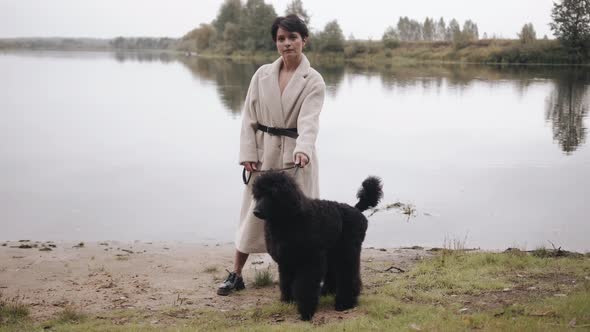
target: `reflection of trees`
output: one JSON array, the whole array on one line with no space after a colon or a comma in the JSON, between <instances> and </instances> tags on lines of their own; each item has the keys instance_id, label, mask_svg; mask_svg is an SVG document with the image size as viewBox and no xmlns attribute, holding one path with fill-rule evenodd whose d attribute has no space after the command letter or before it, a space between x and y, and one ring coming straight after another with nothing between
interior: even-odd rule
<instances>
[{"instance_id":1,"label":"reflection of trees","mask_svg":"<svg viewBox=\"0 0 590 332\"><path fill-rule=\"evenodd\" d=\"M240 113L245 99L251 78L260 64L247 62L241 63L225 59L210 59L195 57L189 57L177 54L164 52L134 52L118 52L114 53L114 58L120 62L130 61L171 63L177 61L185 65L198 80L213 81L223 104L231 113L236 114Z\"/></svg>"},{"instance_id":2,"label":"reflection of trees","mask_svg":"<svg viewBox=\"0 0 590 332\"><path fill-rule=\"evenodd\" d=\"M571 69L553 66L514 66L458 65L454 64L430 65L419 64L415 65L373 67L369 66L348 66L347 70L360 75L380 77L384 87L391 89L397 89L421 87L425 89L440 89L444 81L450 89L462 90L469 87L476 82L485 82L491 86L510 82L519 94L523 95L534 82L550 80L554 81L555 89L547 99L546 119L552 123L554 138L568 155L585 142L587 128L584 127L584 120L587 116L590 100L587 86L590 82L590 70L583 68Z\"/></svg>"},{"instance_id":3,"label":"reflection of trees","mask_svg":"<svg viewBox=\"0 0 590 332\"><path fill-rule=\"evenodd\" d=\"M485 82L490 85L503 84L510 81L521 95L525 93L529 86L535 82L550 80L554 82L556 88L547 99L546 112L546 120L552 122L554 138L566 154L576 150L579 145L585 143L586 133L584 122L590 103L587 86L590 81L590 70L582 68L566 69L562 67L540 66L495 66L473 65L413 65L395 66L359 65L336 63L331 64L314 61L314 67L322 74L327 86L328 94L335 98L346 72L355 76L376 76L380 78L384 87L390 89L419 87L425 90L440 90L443 85L451 89L461 90L469 87L476 82ZM196 57L175 56L168 53L148 53L130 52L114 54L117 61L159 61L164 63L178 61L185 65L198 80L206 80L214 82L221 100L225 107L233 114L240 114L251 77L262 63L248 62L239 62L223 59L208 59Z\"/></svg>"},{"instance_id":4,"label":"reflection of trees","mask_svg":"<svg viewBox=\"0 0 590 332\"><path fill-rule=\"evenodd\" d=\"M154 62L156 61L164 63L169 63L173 61L176 56L173 54L165 52L148 52L144 51L138 52L128 51L130 52L115 52L114 55L115 59L119 62L131 61L146 62Z\"/></svg>"},{"instance_id":5,"label":"reflection of trees","mask_svg":"<svg viewBox=\"0 0 590 332\"><path fill-rule=\"evenodd\" d=\"M354 66L346 67L357 73L370 76L378 75L385 87L391 89L409 87L440 88L444 82L448 87L458 90L467 88L476 82L485 82L492 85L508 81L515 84L520 93L524 93L529 86L539 78L552 78L562 69L546 66L516 66L456 64L407 64L405 65L387 65L378 67L372 66L364 67Z\"/></svg>"},{"instance_id":6,"label":"reflection of trees","mask_svg":"<svg viewBox=\"0 0 590 332\"><path fill-rule=\"evenodd\" d=\"M327 93L333 97L337 96L338 89L343 79L345 71L345 66L341 64L329 65L325 64L321 64L316 67L314 67L322 76L326 84Z\"/></svg>"},{"instance_id":7,"label":"reflection of trees","mask_svg":"<svg viewBox=\"0 0 590 332\"><path fill-rule=\"evenodd\" d=\"M257 69L262 63L245 62L241 63L230 60L222 59L208 59L196 57L179 57L178 60L186 66L193 74L196 78L214 81L223 104L235 114L240 114L247 92L251 78ZM314 67L322 74L327 86L328 93L334 96L344 76L344 65L320 65L319 67Z\"/></svg>"},{"instance_id":8,"label":"reflection of trees","mask_svg":"<svg viewBox=\"0 0 590 332\"><path fill-rule=\"evenodd\" d=\"M214 81L219 95L223 104L227 108L234 114L240 114L246 96L250 81L256 70L260 65L253 63L238 63L230 60L220 59L207 59L195 57L178 57L179 61L185 65L193 74L197 79Z\"/></svg>"},{"instance_id":9,"label":"reflection of trees","mask_svg":"<svg viewBox=\"0 0 590 332\"><path fill-rule=\"evenodd\" d=\"M581 70L569 70L554 80L555 87L547 99L546 104L546 120L552 122L554 140L558 142L564 152L569 154L576 150L579 145L585 143L586 133L586 129L584 126L584 118L587 116L589 103L587 83L590 81L589 72Z\"/></svg>"}]
</instances>

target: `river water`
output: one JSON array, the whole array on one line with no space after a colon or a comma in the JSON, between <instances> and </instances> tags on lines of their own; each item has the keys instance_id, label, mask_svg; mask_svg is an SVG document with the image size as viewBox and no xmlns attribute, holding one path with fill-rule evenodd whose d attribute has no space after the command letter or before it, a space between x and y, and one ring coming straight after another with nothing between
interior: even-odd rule
<instances>
[{"instance_id":1,"label":"river water","mask_svg":"<svg viewBox=\"0 0 590 332\"><path fill-rule=\"evenodd\" d=\"M452 65L395 67L314 66L324 77L328 87L318 141L321 198L355 203L355 192L366 175L378 175L384 180L384 205L399 202L412 205L411 217L394 208L372 215L365 246L461 246L500 250L511 246L526 249L555 246L578 251L590 251L590 205L587 198L590 185L590 151L587 142L590 72L589 68ZM237 164L240 112L250 79L260 63L148 54L127 54L58 52L0 53L0 240L106 240L179 241L213 243L232 242L237 224L242 191L241 169Z\"/></svg>"}]
</instances>

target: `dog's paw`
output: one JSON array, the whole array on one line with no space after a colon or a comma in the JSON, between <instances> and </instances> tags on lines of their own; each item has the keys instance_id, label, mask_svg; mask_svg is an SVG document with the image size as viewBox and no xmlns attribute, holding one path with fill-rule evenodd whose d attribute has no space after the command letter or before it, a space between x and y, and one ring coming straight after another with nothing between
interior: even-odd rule
<instances>
[{"instance_id":1,"label":"dog's paw","mask_svg":"<svg viewBox=\"0 0 590 332\"><path fill-rule=\"evenodd\" d=\"M301 320L304 321L311 321L313 317L313 313L307 313L303 314L303 312L300 316Z\"/></svg>"},{"instance_id":2,"label":"dog's paw","mask_svg":"<svg viewBox=\"0 0 590 332\"><path fill-rule=\"evenodd\" d=\"M335 310L338 311L343 311L354 308L357 305L353 303L336 303L335 306Z\"/></svg>"},{"instance_id":3,"label":"dog's paw","mask_svg":"<svg viewBox=\"0 0 590 332\"><path fill-rule=\"evenodd\" d=\"M291 296L281 295L280 301L284 303L294 303L294 298Z\"/></svg>"}]
</instances>

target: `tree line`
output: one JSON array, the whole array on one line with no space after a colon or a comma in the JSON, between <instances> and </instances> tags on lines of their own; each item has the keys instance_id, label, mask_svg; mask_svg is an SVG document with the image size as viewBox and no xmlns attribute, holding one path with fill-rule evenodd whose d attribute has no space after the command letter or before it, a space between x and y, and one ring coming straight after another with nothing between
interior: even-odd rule
<instances>
[{"instance_id":1,"label":"tree line","mask_svg":"<svg viewBox=\"0 0 590 332\"><path fill-rule=\"evenodd\" d=\"M230 54L238 50L253 51L272 51L275 47L269 35L269 27L277 16L275 9L271 4L267 4L262 0L248 0L244 3L240 0L225 0L221 6L215 19L210 23L203 23L182 37L179 46L182 50L210 51ZM443 17L438 20L427 17L423 23L407 17L401 17L395 27L391 26L386 29L382 39L386 46L392 46L401 41L453 41L459 43L466 43L479 39L479 32L477 24L470 20L465 21L462 27L456 19L452 19L447 26ZM310 39L306 49L313 51L327 52L337 52L344 51L346 39L337 20L329 21L322 30L317 31L309 25L311 19L304 7L301 0L293 0L288 4L284 15L295 14L304 20L310 28Z\"/></svg>"},{"instance_id":2,"label":"tree line","mask_svg":"<svg viewBox=\"0 0 590 332\"><path fill-rule=\"evenodd\" d=\"M106 51L111 50L167 50L175 51L177 48L178 39L171 38L133 37L129 38L119 37L112 39L78 38L67 38L54 37L50 38L22 38L0 39L0 49L22 49L45 50L102 50Z\"/></svg>"},{"instance_id":3,"label":"tree line","mask_svg":"<svg viewBox=\"0 0 590 332\"><path fill-rule=\"evenodd\" d=\"M187 51L210 51L218 53L230 54L236 51L273 51L275 47L270 35L270 27L278 15L272 4L267 4L262 0L248 0L244 3L240 0L225 0L222 4L215 19L209 23L202 23L182 37L179 43L179 49ZM336 20L327 23L323 30L317 32L310 29L310 41L305 48L316 51L342 51L345 39L341 28ZM288 4L284 15L295 14L304 20L309 26L310 17L304 8L301 0L293 0Z\"/></svg>"},{"instance_id":4,"label":"tree line","mask_svg":"<svg viewBox=\"0 0 590 332\"><path fill-rule=\"evenodd\" d=\"M263 51L273 51L275 47L270 37L269 28L277 14L272 4L267 4L262 0L224 0L215 19L209 23L202 23L179 40L178 46L179 50L231 54L238 51L258 52ZM422 21L403 16L393 25L387 27L379 41L382 48L393 49L407 42L442 42L452 44L457 48L463 48L481 39L486 40L490 39L486 33L480 35L478 24L469 19L461 23L452 17L448 22L443 18L436 19L428 17ZM552 19L551 29L566 50L575 57L588 59L590 46L590 0L558 0L554 5L551 15ZM284 15L296 14L305 21L310 29L310 39L306 47L307 51L324 52L343 52L349 55L358 54L360 48L375 48L374 41L364 46L351 35L347 41L337 20L330 21L320 30L314 29L310 24L311 19L300 0L293 0L288 4ZM533 24L527 22L517 34L522 45L534 45L538 39ZM549 39L545 35L543 39Z\"/></svg>"},{"instance_id":5,"label":"tree line","mask_svg":"<svg viewBox=\"0 0 590 332\"><path fill-rule=\"evenodd\" d=\"M248 0L244 3L240 0L225 0L221 6L215 19L210 23L203 23L182 37L179 47L185 50L203 51L207 50L229 54L239 50L252 51L273 51L275 46L269 36L269 27L277 16L273 6L261 0ZM395 27L391 26L386 29L382 39L386 46L392 46L401 41L453 41L459 43L465 43L479 39L479 32L477 24L470 20L465 21L462 27L456 19L452 19L447 26L443 17L436 21L432 18L426 18L423 23L407 17L401 17ZM344 51L346 39L337 20L329 21L322 30L318 31L309 26L311 19L304 7L301 0L293 0L288 4L284 15L295 14L305 21L310 29L310 40L307 46L307 50L325 52L337 52Z\"/></svg>"},{"instance_id":6,"label":"tree line","mask_svg":"<svg viewBox=\"0 0 590 332\"><path fill-rule=\"evenodd\" d=\"M385 47L391 48L399 46L400 41L408 42L411 41L424 41L428 42L439 41L453 42L457 44L465 44L479 39L479 30L477 24L471 20L466 20L462 27L456 19L450 19L448 26L442 17L438 20L428 17L422 22L406 17L400 17L396 26L389 26L385 31L382 38Z\"/></svg>"},{"instance_id":7,"label":"tree line","mask_svg":"<svg viewBox=\"0 0 590 332\"><path fill-rule=\"evenodd\" d=\"M109 41L110 46L118 50L162 50L175 49L177 46L177 40L172 38L154 38L146 37L130 38L118 37Z\"/></svg>"},{"instance_id":8,"label":"tree line","mask_svg":"<svg viewBox=\"0 0 590 332\"><path fill-rule=\"evenodd\" d=\"M446 22L444 18L435 19L428 17L422 22L405 16L399 18L397 23L386 28L381 39L374 41L356 40L352 34L346 39L337 20L330 21L319 31L310 25L311 18L305 9L301 0L291 0L284 14L296 14L305 21L310 29L310 38L306 47L306 51L343 53L347 58L365 54L373 54L384 53L386 57L391 57L394 49L405 43L423 43L425 48L430 43L446 43L458 49L471 45L486 46L493 42L497 47L481 61L500 62L569 62L573 63L586 62L590 59L590 0L556 0L550 13L552 20L550 26L553 34L560 42L550 41L539 42L533 23L526 23L517 34L521 45L517 46L509 40L490 39L485 32L481 37L478 25L471 20L466 20L462 25L455 19ZM180 38L127 38L119 37L109 40L99 40L79 38L24 38L0 39L0 49L55 49L74 50L89 49L144 50L177 50L189 52L206 52L229 55L235 52L248 52L252 53L275 51L275 46L271 38L269 29L277 14L272 4L267 4L262 0L225 0L221 5L214 20L209 23L203 23Z\"/></svg>"}]
</instances>

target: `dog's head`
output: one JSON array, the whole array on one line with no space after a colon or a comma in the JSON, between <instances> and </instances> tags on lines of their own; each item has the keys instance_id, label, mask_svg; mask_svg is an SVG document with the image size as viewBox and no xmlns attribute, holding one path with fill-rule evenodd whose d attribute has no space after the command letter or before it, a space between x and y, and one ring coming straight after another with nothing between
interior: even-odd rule
<instances>
[{"instance_id":1,"label":"dog's head","mask_svg":"<svg viewBox=\"0 0 590 332\"><path fill-rule=\"evenodd\" d=\"M283 216L293 215L300 210L305 197L299 188L293 177L281 172L267 172L258 176L254 181L252 191L253 197L256 203L253 213L257 217L268 221Z\"/></svg>"}]
</instances>

